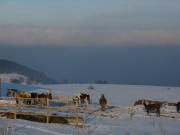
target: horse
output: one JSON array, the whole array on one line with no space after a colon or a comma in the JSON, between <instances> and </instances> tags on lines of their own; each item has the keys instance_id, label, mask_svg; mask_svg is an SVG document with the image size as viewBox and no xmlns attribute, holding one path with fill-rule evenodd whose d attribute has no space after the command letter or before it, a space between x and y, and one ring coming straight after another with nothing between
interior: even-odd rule
<instances>
[{"instance_id":1,"label":"horse","mask_svg":"<svg viewBox=\"0 0 180 135\"><path fill-rule=\"evenodd\" d=\"M168 102L166 101L155 101L143 99L139 100L134 103L134 106L139 105L144 105L144 106L146 110L148 116L149 114L149 112L155 110L156 110L157 116L160 116L160 110L163 105L168 105Z\"/></svg>"},{"instance_id":2,"label":"horse","mask_svg":"<svg viewBox=\"0 0 180 135\"><path fill-rule=\"evenodd\" d=\"M180 101L176 103L176 108L178 114L180 110Z\"/></svg>"},{"instance_id":3,"label":"horse","mask_svg":"<svg viewBox=\"0 0 180 135\"><path fill-rule=\"evenodd\" d=\"M38 94L39 93L33 92L31 93L31 97L33 100L34 105L37 105L39 101Z\"/></svg>"},{"instance_id":4,"label":"horse","mask_svg":"<svg viewBox=\"0 0 180 135\"><path fill-rule=\"evenodd\" d=\"M107 101L104 95L105 94L102 94L99 100L99 103L101 107L101 109L103 112L107 103Z\"/></svg>"},{"instance_id":5,"label":"horse","mask_svg":"<svg viewBox=\"0 0 180 135\"><path fill-rule=\"evenodd\" d=\"M147 115L149 115L149 112L155 110L156 110L157 116L160 117L161 109L161 108L165 103L167 105L168 104L167 101L162 101L164 102L159 101L155 101L151 102L145 101L144 104L144 106L147 112Z\"/></svg>"},{"instance_id":6,"label":"horse","mask_svg":"<svg viewBox=\"0 0 180 135\"><path fill-rule=\"evenodd\" d=\"M160 117L160 113L162 105L161 103L149 104L144 103L144 106L147 112L147 115L149 115L149 112L155 110L156 110L157 116Z\"/></svg>"},{"instance_id":7,"label":"horse","mask_svg":"<svg viewBox=\"0 0 180 135\"><path fill-rule=\"evenodd\" d=\"M86 99L88 104L90 103L90 95L85 93L79 93L77 94L76 95L73 99L73 102L74 104L78 103L76 104L84 103Z\"/></svg>"},{"instance_id":8,"label":"horse","mask_svg":"<svg viewBox=\"0 0 180 135\"><path fill-rule=\"evenodd\" d=\"M39 96L38 97L39 101L40 101L45 105L47 105L47 99L52 99L52 94L50 93L45 93L47 94L42 93L37 95Z\"/></svg>"},{"instance_id":9,"label":"horse","mask_svg":"<svg viewBox=\"0 0 180 135\"><path fill-rule=\"evenodd\" d=\"M31 98L31 94L29 92L25 91L19 91L15 89L8 89L7 92L7 96L11 95L11 96L16 98L16 103L18 104L18 99L17 98L23 98L23 103L27 104L31 104L31 99L27 99L27 98Z\"/></svg>"},{"instance_id":10,"label":"horse","mask_svg":"<svg viewBox=\"0 0 180 135\"><path fill-rule=\"evenodd\" d=\"M19 90L13 89L8 89L7 92L7 96L11 95L11 96L15 97L15 96L18 91Z\"/></svg>"},{"instance_id":11,"label":"horse","mask_svg":"<svg viewBox=\"0 0 180 135\"><path fill-rule=\"evenodd\" d=\"M26 104L31 104L31 98L30 100L31 96L31 93L26 91L18 91L19 94L22 99L23 97L23 102Z\"/></svg>"}]
</instances>

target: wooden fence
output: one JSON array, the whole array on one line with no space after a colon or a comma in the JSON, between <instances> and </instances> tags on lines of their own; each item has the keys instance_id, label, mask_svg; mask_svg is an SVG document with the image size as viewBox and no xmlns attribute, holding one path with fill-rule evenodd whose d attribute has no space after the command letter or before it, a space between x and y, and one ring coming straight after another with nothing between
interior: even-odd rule
<instances>
[{"instance_id":1,"label":"wooden fence","mask_svg":"<svg viewBox=\"0 0 180 135\"><path fill-rule=\"evenodd\" d=\"M24 108L31 108L46 109L46 113L41 113L41 115L46 116L47 119L46 122L49 123L49 116L51 116L50 111L51 109L62 110L70 110L75 112L76 124L77 126L79 122L78 117L79 119L78 110L79 110L78 106L72 105L74 106L50 106L49 104L50 100L52 102L63 102L63 101L69 104L69 97L68 97L64 99L48 99L47 97L46 102L46 104L40 104L42 105L38 104L37 105L27 104L23 103L24 100L29 100L33 101L35 99L33 98L25 98L15 97L17 98L13 97L0 97L0 100L4 100L12 103L2 103L1 102L0 107L12 107L13 109L13 111L7 111L10 112L14 113L14 117L16 120L16 116L17 112L19 114L26 114L26 112L21 112L21 109ZM38 114L30 113L30 115L36 115Z\"/></svg>"},{"instance_id":2,"label":"wooden fence","mask_svg":"<svg viewBox=\"0 0 180 135\"><path fill-rule=\"evenodd\" d=\"M0 107L12 107L12 111L7 111L14 114L14 119L16 119L16 116L19 115L28 115L45 116L46 118L46 123L49 123L49 117L53 116L54 117L58 117L58 115L52 115L50 114L50 110L54 109L57 110L68 110L74 112L75 116L74 115L74 120L70 123L75 123L76 131L77 131L76 134L79 135L79 127L83 127L81 128L85 129L85 127L87 111L88 104L86 104L86 108L84 112L84 120L79 114L79 108L78 104L70 106L69 106L72 101L73 96L53 96L53 99L46 99L46 104L36 104L38 105L26 104L22 102L25 100L30 100L32 101L36 99L34 98L29 98L11 97L0 97L0 100L5 100L11 103L0 103ZM31 108L46 109L46 113L40 113L28 112L24 112L20 111L24 108ZM65 106L51 106L49 103L52 102L64 102L68 104ZM90 133L90 126L88 126L88 133Z\"/></svg>"}]
</instances>

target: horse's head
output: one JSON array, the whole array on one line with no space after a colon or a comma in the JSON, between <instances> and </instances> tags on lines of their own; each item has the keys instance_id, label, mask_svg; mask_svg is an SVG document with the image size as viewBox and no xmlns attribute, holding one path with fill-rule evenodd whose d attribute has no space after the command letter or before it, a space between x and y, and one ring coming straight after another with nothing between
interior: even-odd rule
<instances>
[{"instance_id":1,"label":"horse's head","mask_svg":"<svg viewBox=\"0 0 180 135\"><path fill-rule=\"evenodd\" d=\"M73 99L73 103L75 104L79 104L80 103L79 100L80 100L78 96L74 96Z\"/></svg>"},{"instance_id":2,"label":"horse's head","mask_svg":"<svg viewBox=\"0 0 180 135\"><path fill-rule=\"evenodd\" d=\"M152 103L151 101L147 100L142 100L142 103L148 105Z\"/></svg>"},{"instance_id":3,"label":"horse's head","mask_svg":"<svg viewBox=\"0 0 180 135\"><path fill-rule=\"evenodd\" d=\"M14 96L17 91L18 90L12 89L8 89L7 92L7 96L12 95L10 96Z\"/></svg>"},{"instance_id":4,"label":"horse's head","mask_svg":"<svg viewBox=\"0 0 180 135\"><path fill-rule=\"evenodd\" d=\"M11 95L12 91L11 90L7 90L7 96Z\"/></svg>"},{"instance_id":5,"label":"horse's head","mask_svg":"<svg viewBox=\"0 0 180 135\"><path fill-rule=\"evenodd\" d=\"M134 106L139 105L139 102L137 101L135 101Z\"/></svg>"},{"instance_id":6,"label":"horse's head","mask_svg":"<svg viewBox=\"0 0 180 135\"><path fill-rule=\"evenodd\" d=\"M52 93L49 93L48 96L49 99L52 99Z\"/></svg>"}]
</instances>

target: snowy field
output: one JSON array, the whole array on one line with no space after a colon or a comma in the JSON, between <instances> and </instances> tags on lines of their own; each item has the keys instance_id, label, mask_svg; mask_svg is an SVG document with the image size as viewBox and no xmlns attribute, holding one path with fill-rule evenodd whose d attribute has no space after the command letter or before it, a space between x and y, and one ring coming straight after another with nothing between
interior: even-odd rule
<instances>
[{"instance_id":1,"label":"snowy field","mask_svg":"<svg viewBox=\"0 0 180 135\"><path fill-rule=\"evenodd\" d=\"M78 84L56 85L39 85L35 87L7 84L3 83L3 89L10 88L24 89L32 91L44 91L51 88L53 95L72 96L79 92L83 92L91 94L91 103L88 108L88 111L86 127L89 126L91 135L125 135L126 132L129 135L180 135L180 114L176 113L175 107L170 107L164 106L161 113L167 115L167 117L156 117L156 114L151 113L148 117L144 111L143 106L138 106L134 107L133 117L131 120L129 113L129 108L134 101L141 99L157 100L164 101L175 102L180 101L180 87L167 87L151 86L129 85L112 85L108 84L106 85L84 84ZM76 131L75 127L71 125L53 124L49 124L33 122L25 120L15 120L3 118L0 119L1 130L4 122L7 122L9 133L15 135L76 135ZM101 95L101 94L105 94L106 99L107 97L108 106L106 107L106 111L102 112L100 109L98 101ZM79 135L88 135L87 130L79 129ZM93 86L95 89L88 89L89 86Z\"/></svg>"}]
</instances>

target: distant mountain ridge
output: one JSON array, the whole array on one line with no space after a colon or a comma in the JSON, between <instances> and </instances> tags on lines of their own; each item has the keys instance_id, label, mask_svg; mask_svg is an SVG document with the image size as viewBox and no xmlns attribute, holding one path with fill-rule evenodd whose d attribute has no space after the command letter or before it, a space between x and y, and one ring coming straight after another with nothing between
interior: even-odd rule
<instances>
[{"instance_id":1,"label":"distant mountain ridge","mask_svg":"<svg viewBox=\"0 0 180 135\"><path fill-rule=\"evenodd\" d=\"M37 71L29 68L20 64L7 60L0 60L0 76L2 80L9 80L7 81L16 83L25 84L51 84L58 83L54 80L49 78L42 72ZM11 77L13 78L8 78Z\"/></svg>"}]
</instances>

